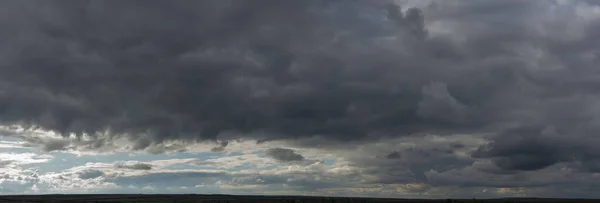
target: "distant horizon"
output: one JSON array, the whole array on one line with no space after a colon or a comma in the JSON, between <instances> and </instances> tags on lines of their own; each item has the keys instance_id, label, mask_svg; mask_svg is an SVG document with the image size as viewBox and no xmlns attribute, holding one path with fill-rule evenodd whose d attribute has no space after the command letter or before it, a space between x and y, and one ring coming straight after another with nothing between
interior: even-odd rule
<instances>
[{"instance_id":1,"label":"distant horizon","mask_svg":"<svg viewBox=\"0 0 600 203\"><path fill-rule=\"evenodd\" d=\"M415 199L434 200L455 199L459 200L463 199L466 200L473 199L490 200L513 199L562 199L573 200L578 199L593 200L597 200L594 198L549 198L527 197L506 197L484 198L454 198L450 197L444 198L413 198L391 197L368 197L346 196L322 196L300 195L244 195L222 194L199 194L201 193L193 194L181 194L175 193L171 194L151 193L144 194L144 193L135 194L131 193L124 193L120 194L118 193L96 194L90 194L82 193L80 194L28 194L24 195L10 194L1 194L0 197L5 196L50 196L54 195L77 196L89 196L104 195L108 196L113 195L131 195L154 196L179 196L188 195L211 196L228 196L251 197L297 197L320 198L346 198L353 199L351 198L364 199L404 199L408 200Z\"/></svg>"},{"instance_id":2,"label":"distant horizon","mask_svg":"<svg viewBox=\"0 0 600 203\"><path fill-rule=\"evenodd\" d=\"M433 200L454 199L480 199L484 200L505 199L565 199L572 200L577 199L594 200L598 198L571 198L549 197L500 197L480 198L458 197L450 197L428 198L415 197L415 198L392 197L362 196L338 196L316 195L284 195L286 194L278 195L242 194L213 194L191 193L62 193L64 194L57 193L53 194L47 193L49 194L0 194L0 197L5 196L43 196L62 195L69 196L67 195L80 196L85 196L108 195L106 196L115 195L128 195L159 196L171 196L188 195L211 196L238 196L245 197L243 196L254 197L303 197L326 198L348 198L371 199L408 199L406 200L415 199Z\"/></svg>"}]
</instances>

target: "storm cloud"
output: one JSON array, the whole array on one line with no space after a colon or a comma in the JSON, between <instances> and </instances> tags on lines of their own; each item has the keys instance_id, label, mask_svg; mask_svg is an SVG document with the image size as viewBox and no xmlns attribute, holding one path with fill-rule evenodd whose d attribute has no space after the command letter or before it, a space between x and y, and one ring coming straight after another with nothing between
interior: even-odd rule
<instances>
[{"instance_id":1,"label":"storm cloud","mask_svg":"<svg viewBox=\"0 0 600 203\"><path fill-rule=\"evenodd\" d=\"M46 1L39 3L11 0L0 2L0 37L0 130L5 135L19 138L46 151L91 150L107 151L120 147L116 140L130 142L124 150L157 153L192 150L185 147L201 142L217 143L207 151L226 154L238 141L251 140L259 143L282 142L290 145L266 149L266 155L283 162L306 160L308 150L334 150L351 166L361 168L347 171L348 177L361 171L365 183L395 183L457 185L471 187L486 185L517 187L517 183L508 181L523 174L556 172L560 165L583 176L600 171L600 138L600 73L598 69L600 49L600 6L592 1L442 0L419 1L403 0L313 0L291 1L269 0L237 1L148 0L116 1ZM21 129L50 131L66 137L74 136L85 139L75 141L61 138L43 138ZM477 173L481 179L461 182L449 176ZM550 185L542 181L534 180L521 185L531 186ZM403 146L404 140L423 139L412 146ZM479 181L491 176L502 176L494 183ZM478 141L447 141L462 136ZM360 149L362 154L338 152ZM392 139L397 146L382 144ZM386 147L365 146L378 143ZM304 149L301 154L291 149Z\"/></svg>"},{"instance_id":2,"label":"storm cloud","mask_svg":"<svg viewBox=\"0 0 600 203\"><path fill-rule=\"evenodd\" d=\"M311 136L321 136L335 140L360 140L375 136L399 136L425 132L449 133L484 129L489 126L503 122L526 122L516 115L529 109L529 101L539 98L530 88L541 91L550 85L522 84L525 79L541 82L517 57L518 52L508 52L516 47L501 48L486 40L490 45L469 44L481 39L473 37L462 50L447 39L427 36L423 11L415 8L405 10L386 1L325 1L315 0L286 2L265 0L249 2L210 1L206 2L182 1L166 4L159 1L105 2L99 3L90 1L62 2L54 1L39 5L9 1L5 7L14 9L13 16L26 22L4 22L14 32L6 33L6 38L15 39L4 47L7 53L1 71L0 119L5 124L37 127L58 132L64 135L130 136L139 143L132 147L137 150L168 140L216 140L221 133L234 132L238 136L269 140ZM531 36L509 36L503 43L520 43ZM542 69L540 75L553 74ZM63 146L53 145L48 149L58 149ZM547 111L532 109L540 114ZM31 9L42 10L32 14ZM506 60L492 60L499 57Z\"/></svg>"},{"instance_id":3,"label":"storm cloud","mask_svg":"<svg viewBox=\"0 0 600 203\"><path fill-rule=\"evenodd\" d=\"M5 125L17 125L51 130L65 135L116 136L131 136L140 142L134 149L143 149L151 144L173 139L215 140L221 132L258 135L265 139L320 135L335 139L360 139L373 132L393 132L398 125L431 125L414 113L422 85L417 81L403 81L406 77L423 75L413 68L419 64L403 63L413 54L401 54L385 44L392 43L409 48L426 49L423 13L416 8L404 12L385 1L326 1L316 0L287 2L262 0L249 2L212 1L208 2L182 1L167 4L160 1L105 2L77 1L36 4L14 1L4 2L5 14L21 21L6 21L2 23L10 32L3 33L10 43L3 45L0 92L0 121ZM442 104L434 103L424 107L429 109ZM388 43L384 37L396 37ZM60 149L57 144L50 149Z\"/></svg>"}]
</instances>

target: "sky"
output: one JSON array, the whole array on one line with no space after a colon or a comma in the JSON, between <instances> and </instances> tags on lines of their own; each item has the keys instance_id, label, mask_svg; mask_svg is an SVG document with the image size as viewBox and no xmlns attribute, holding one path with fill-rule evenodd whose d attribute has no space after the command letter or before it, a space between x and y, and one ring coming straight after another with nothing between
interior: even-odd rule
<instances>
[{"instance_id":1,"label":"sky","mask_svg":"<svg viewBox=\"0 0 600 203\"><path fill-rule=\"evenodd\" d=\"M0 132L0 194L151 193L356 196L415 198L568 197L600 198L600 97L600 40L600 2L593 0L349 0L206 0L141 0L119 1L59 0L38 1L0 0Z\"/></svg>"}]
</instances>

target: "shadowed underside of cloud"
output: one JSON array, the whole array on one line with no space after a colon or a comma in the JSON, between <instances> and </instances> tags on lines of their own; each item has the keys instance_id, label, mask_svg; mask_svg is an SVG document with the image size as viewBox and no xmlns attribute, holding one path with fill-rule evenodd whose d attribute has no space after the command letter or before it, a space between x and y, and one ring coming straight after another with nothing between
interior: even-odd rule
<instances>
[{"instance_id":1,"label":"shadowed underside of cloud","mask_svg":"<svg viewBox=\"0 0 600 203\"><path fill-rule=\"evenodd\" d=\"M150 170L152 169L152 165L147 164L143 163L128 164L124 163L120 163L116 165L119 168L123 168L137 170Z\"/></svg>"},{"instance_id":2,"label":"shadowed underside of cloud","mask_svg":"<svg viewBox=\"0 0 600 203\"><path fill-rule=\"evenodd\" d=\"M264 154L282 162L309 160L305 154L284 147L334 151L360 173L373 175L363 178L364 183L459 184L465 187L486 185L476 180L461 182L449 176L476 173L483 179L496 175L504 177L489 185L517 187L520 175L533 172L550 173L561 165L583 175L600 172L599 131L600 72L595 68L599 62L600 7L591 1L533 1L487 0L376 1L364 0L335 1L315 0L293 1L262 0L248 1L150 1L107 2L85 1L47 1L36 4L24 1L5 1L0 3L0 34L4 41L0 47L0 125L20 128L0 128L2 134L23 139L27 144L48 151L90 150L105 151L126 143L129 151L143 150L154 153L190 150L187 146L202 141L219 141L211 152L227 152L239 140L258 140L263 144L281 141L290 146L273 146ZM422 138L415 146L406 146L364 147L368 145L408 139ZM482 143L429 141L431 133L446 139L464 135ZM74 134L83 139L37 136L35 129L55 132L66 137ZM548 184L538 179L522 184L536 186ZM366 150L361 153L340 153L341 149ZM128 165L129 169L147 169L143 166ZM348 177L359 173L348 169ZM81 177L100 175L91 173Z\"/></svg>"},{"instance_id":3,"label":"shadowed underside of cloud","mask_svg":"<svg viewBox=\"0 0 600 203\"><path fill-rule=\"evenodd\" d=\"M272 148L267 150L266 150L265 154L270 157L276 160L284 162L297 161L301 161L305 159L302 155L295 152L294 150L281 148Z\"/></svg>"}]
</instances>

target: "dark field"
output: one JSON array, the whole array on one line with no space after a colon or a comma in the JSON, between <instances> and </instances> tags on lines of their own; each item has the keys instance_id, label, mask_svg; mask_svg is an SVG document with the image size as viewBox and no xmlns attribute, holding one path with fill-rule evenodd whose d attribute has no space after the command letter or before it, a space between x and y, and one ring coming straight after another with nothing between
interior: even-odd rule
<instances>
[{"instance_id":1,"label":"dark field","mask_svg":"<svg viewBox=\"0 0 600 203\"><path fill-rule=\"evenodd\" d=\"M418 202L459 203L483 202L498 203L535 202L600 202L599 200L569 199L468 199L437 199L433 200L419 199L397 199L375 198L354 198L332 197L316 197L294 196L244 196L222 195L24 195L20 196L16 195L10 196L0 196L0 202L15 202L32 203L36 202L61 203L90 203L94 202L101 203L264 203L359 203L405 203Z\"/></svg>"}]
</instances>

